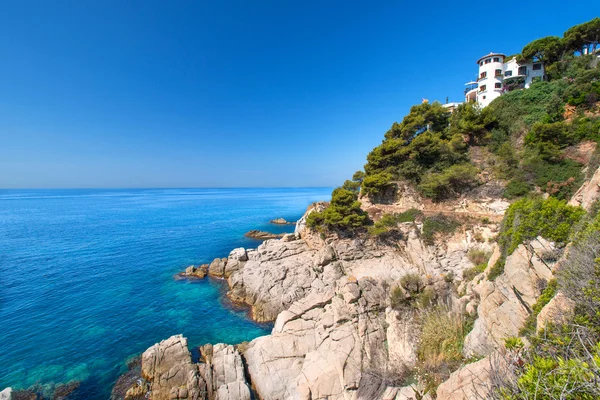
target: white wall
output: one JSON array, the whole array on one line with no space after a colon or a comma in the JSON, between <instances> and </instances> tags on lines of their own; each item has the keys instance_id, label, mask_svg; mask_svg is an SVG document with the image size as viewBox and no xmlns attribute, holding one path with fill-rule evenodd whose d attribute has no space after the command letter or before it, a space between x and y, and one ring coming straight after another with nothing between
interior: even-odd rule
<instances>
[{"instance_id":1,"label":"white wall","mask_svg":"<svg viewBox=\"0 0 600 400\"><path fill-rule=\"evenodd\" d=\"M477 101L481 107L486 107L489 103L502 94L504 67L503 61L504 57L500 55L491 55L485 57L480 60L478 78L479 89L477 93ZM501 76L496 76L496 70L499 70ZM485 78L481 78L483 72L486 74ZM497 83L501 86L499 88L495 87Z\"/></svg>"}]
</instances>

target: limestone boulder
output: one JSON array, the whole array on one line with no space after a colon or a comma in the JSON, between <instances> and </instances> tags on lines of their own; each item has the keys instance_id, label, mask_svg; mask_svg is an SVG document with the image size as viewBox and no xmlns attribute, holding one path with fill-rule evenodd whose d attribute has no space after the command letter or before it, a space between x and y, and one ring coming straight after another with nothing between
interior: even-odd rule
<instances>
[{"instance_id":1,"label":"limestone boulder","mask_svg":"<svg viewBox=\"0 0 600 400\"><path fill-rule=\"evenodd\" d=\"M8 387L1 391L0 392L0 400L15 400L14 393L11 387Z\"/></svg>"},{"instance_id":2,"label":"limestone boulder","mask_svg":"<svg viewBox=\"0 0 600 400\"><path fill-rule=\"evenodd\" d=\"M508 366L505 357L497 353L495 353L474 363L468 364L454 372L450 375L449 379L439 385L436 392L437 396L437 400L477 400L489 398L492 388L492 376L496 373L502 374L506 373Z\"/></svg>"},{"instance_id":3,"label":"limestone boulder","mask_svg":"<svg viewBox=\"0 0 600 400\"><path fill-rule=\"evenodd\" d=\"M540 238L530 245L520 245L511 255L506 258L504 272L493 281L485 279L473 287L473 291L480 299L477 308L477 317L472 330L465 339L464 352L466 357L488 355L495 349L501 347L505 338L518 335L545 285L553 277L552 270L553 266L544 261L541 257L542 252L553 250L553 245ZM490 260L489 269L492 265Z\"/></svg>"},{"instance_id":4,"label":"limestone boulder","mask_svg":"<svg viewBox=\"0 0 600 400\"><path fill-rule=\"evenodd\" d=\"M208 274L215 277L224 277L225 273L225 269L228 259L226 258L215 258L210 264L208 268Z\"/></svg>"}]
</instances>

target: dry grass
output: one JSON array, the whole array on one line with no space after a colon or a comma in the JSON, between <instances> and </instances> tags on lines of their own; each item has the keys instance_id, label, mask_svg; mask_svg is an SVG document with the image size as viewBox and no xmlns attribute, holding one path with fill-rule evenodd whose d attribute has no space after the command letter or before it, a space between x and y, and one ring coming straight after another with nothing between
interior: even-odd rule
<instances>
[{"instance_id":1,"label":"dry grass","mask_svg":"<svg viewBox=\"0 0 600 400\"><path fill-rule=\"evenodd\" d=\"M441 382L448 378L450 374L460 366L463 360L462 351L465 337L471 327L471 323L464 314L453 313L448 307L437 307L422 313L422 328L419 345L417 349L418 363L418 368L421 379L426 383L426 387L433 391Z\"/></svg>"}]
</instances>

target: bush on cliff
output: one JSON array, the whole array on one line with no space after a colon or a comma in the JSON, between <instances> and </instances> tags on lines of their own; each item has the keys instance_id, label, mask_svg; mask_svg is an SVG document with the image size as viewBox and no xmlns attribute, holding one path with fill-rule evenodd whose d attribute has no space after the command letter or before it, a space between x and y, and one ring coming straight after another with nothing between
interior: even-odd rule
<instances>
[{"instance_id":1,"label":"bush on cliff","mask_svg":"<svg viewBox=\"0 0 600 400\"><path fill-rule=\"evenodd\" d=\"M432 245L437 234L450 234L454 232L458 227L460 225L459 222L453 219L442 214L438 214L433 216L428 217L424 220L422 230L422 235L423 239L426 244Z\"/></svg>"},{"instance_id":2,"label":"bush on cliff","mask_svg":"<svg viewBox=\"0 0 600 400\"><path fill-rule=\"evenodd\" d=\"M356 192L342 188L336 188L332 193L330 205L323 212L313 212L308 215L307 220L307 225L318 230L324 230L346 234L353 233L363 228L370 223L368 216L360 207L360 202L357 200L358 196Z\"/></svg>"},{"instance_id":3,"label":"bush on cliff","mask_svg":"<svg viewBox=\"0 0 600 400\"><path fill-rule=\"evenodd\" d=\"M391 231L395 231L399 223L414 222L418 217L422 216L422 212L417 209L413 208L401 213L385 214L376 222L369 229L369 234L380 237L390 233Z\"/></svg>"},{"instance_id":4,"label":"bush on cliff","mask_svg":"<svg viewBox=\"0 0 600 400\"><path fill-rule=\"evenodd\" d=\"M586 400L600 398L600 320L600 234L600 216L595 217L584 223L581 231L574 235L575 239L568 256L558 271L558 283L551 282L540 297L534 307L534 314L538 314L554 295L557 288L576 304L570 319L567 314L560 315L565 319L560 325L547 324L545 330L535 333L535 318L531 317L522 333L526 335L531 346L523 348L522 343L512 350L517 354L519 362L513 372L505 369L492 372L498 386L490 398L501 400L550 399Z\"/></svg>"},{"instance_id":5,"label":"bush on cliff","mask_svg":"<svg viewBox=\"0 0 600 400\"><path fill-rule=\"evenodd\" d=\"M502 223L498 241L504 255L509 255L522 243L533 240L538 236L559 243L565 243L569 238L575 226L586 213L582 208L567 205L566 201L551 197L547 199L522 199L512 204L506 212Z\"/></svg>"},{"instance_id":6,"label":"bush on cliff","mask_svg":"<svg viewBox=\"0 0 600 400\"><path fill-rule=\"evenodd\" d=\"M458 196L459 194L476 186L478 182L477 177L477 168L470 163L465 163L452 166L439 173L431 172L425 175L418 187L421 193L426 197L430 198L435 201L441 201Z\"/></svg>"},{"instance_id":7,"label":"bush on cliff","mask_svg":"<svg viewBox=\"0 0 600 400\"><path fill-rule=\"evenodd\" d=\"M438 385L449 377L450 373L456 370L463 361L462 351L465 337L472 327L472 322L464 314L454 312L447 307L436 307L425 311L421 318L421 326L420 341L417 348L417 374L427 390L434 394Z\"/></svg>"}]
</instances>

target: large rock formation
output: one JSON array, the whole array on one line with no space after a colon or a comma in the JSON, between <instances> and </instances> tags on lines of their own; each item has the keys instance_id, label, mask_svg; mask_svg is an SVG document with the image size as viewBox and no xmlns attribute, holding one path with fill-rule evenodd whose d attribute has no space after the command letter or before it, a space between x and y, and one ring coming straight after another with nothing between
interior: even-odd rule
<instances>
[{"instance_id":1,"label":"large rock formation","mask_svg":"<svg viewBox=\"0 0 600 400\"><path fill-rule=\"evenodd\" d=\"M314 205L299 221L294 235L286 235L282 240L267 240L255 249L234 249L227 258L216 259L206 268L209 275L228 279L230 300L250 305L252 317L258 321L275 321L272 334L258 338L243 347L242 356L231 346L219 345L201 348L202 362L193 364L184 338L177 336L150 348L142 357L142 372L153 399L196 398L200 399L245 398L249 386L244 377L244 364L251 383L260 399L410 399L415 388L402 386L403 379L415 365L419 328L411 312L394 310L390 306L390 289L409 273L418 274L432 286L445 285L472 265L467 254L472 247L491 252L493 245L484 239L494 235L493 225L475 225L428 246L421 238L421 227L413 223L405 223L399 227L402 239L393 246L379 244L374 240L322 238L306 228L306 215L325 205Z\"/></svg>"},{"instance_id":2,"label":"large rock formation","mask_svg":"<svg viewBox=\"0 0 600 400\"><path fill-rule=\"evenodd\" d=\"M502 346L505 338L517 336L524 324L545 285L553 276L552 270L554 262L543 261L544 254L555 250L553 244L539 237L529 245L521 245L510 255L506 258L504 272L493 281L486 279L471 287L473 296L480 299L477 311L478 317L471 332L467 336L465 340L464 352L467 357L489 355L493 350ZM497 257L493 257L489 262L488 271L493 265Z\"/></svg>"},{"instance_id":3,"label":"large rock formation","mask_svg":"<svg viewBox=\"0 0 600 400\"><path fill-rule=\"evenodd\" d=\"M202 346L200 352L204 362L193 363L190 351L187 346L187 339L180 335L176 335L151 347L143 353L141 360L141 378L126 392L125 399L149 398L156 400L170 399L211 400L250 400L250 389L245 379L243 363L239 353L233 346L222 344Z\"/></svg>"}]
</instances>

